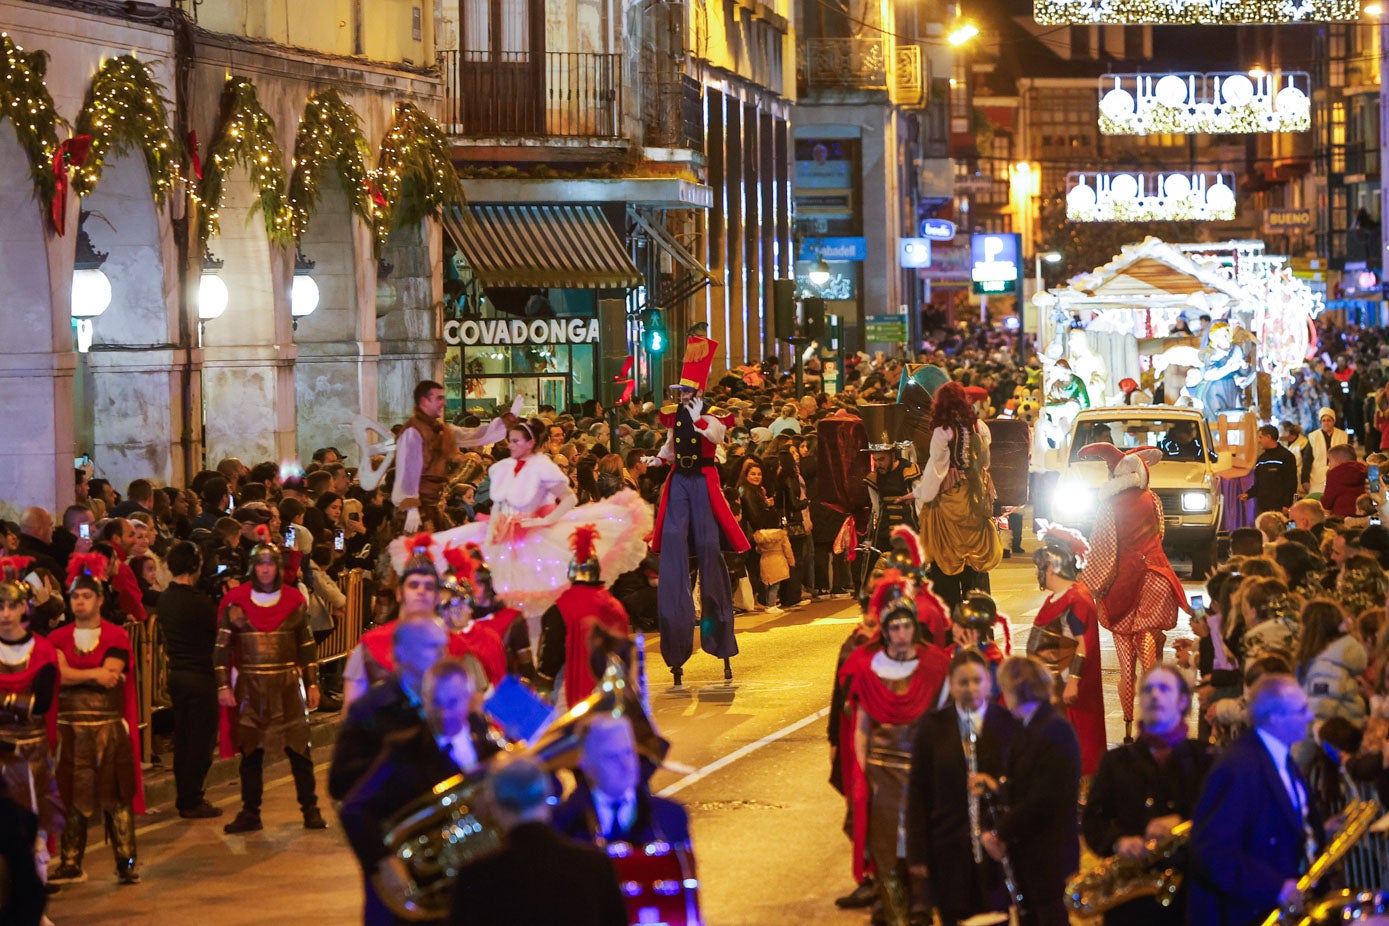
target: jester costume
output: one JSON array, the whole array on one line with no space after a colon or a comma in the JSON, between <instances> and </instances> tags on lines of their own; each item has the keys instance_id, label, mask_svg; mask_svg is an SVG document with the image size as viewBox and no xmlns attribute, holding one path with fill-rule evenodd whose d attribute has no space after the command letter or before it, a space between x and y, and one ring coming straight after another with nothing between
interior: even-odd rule
<instances>
[{"instance_id":1,"label":"jester costume","mask_svg":"<svg viewBox=\"0 0 1389 926\"><path fill-rule=\"evenodd\" d=\"M1160 661L1166 632L1176 626L1178 610L1186 610L1186 595L1162 548L1164 513L1160 499L1149 489L1149 466L1161 459L1161 451L1144 447L1127 453L1110 444L1090 444L1080 450L1078 460L1103 460L1110 470L1110 479L1101 490L1102 501L1090 539L1090 556L1078 579L1091 590L1099 606L1099 623L1112 633L1120 665L1120 700L1126 727L1126 740L1131 739L1136 679L1136 662L1141 661L1144 673Z\"/></svg>"}]
</instances>

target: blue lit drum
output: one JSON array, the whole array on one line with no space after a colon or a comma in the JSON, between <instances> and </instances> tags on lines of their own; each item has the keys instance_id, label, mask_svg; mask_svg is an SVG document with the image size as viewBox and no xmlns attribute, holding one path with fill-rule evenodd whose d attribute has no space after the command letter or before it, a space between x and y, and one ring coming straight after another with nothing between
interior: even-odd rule
<instances>
[{"instance_id":1,"label":"blue lit drum","mask_svg":"<svg viewBox=\"0 0 1389 926\"><path fill-rule=\"evenodd\" d=\"M607 844L606 849L617 872L620 887L627 903L629 923L637 926L702 926L697 880L692 856L687 847L659 841L639 845L618 841Z\"/></svg>"}]
</instances>

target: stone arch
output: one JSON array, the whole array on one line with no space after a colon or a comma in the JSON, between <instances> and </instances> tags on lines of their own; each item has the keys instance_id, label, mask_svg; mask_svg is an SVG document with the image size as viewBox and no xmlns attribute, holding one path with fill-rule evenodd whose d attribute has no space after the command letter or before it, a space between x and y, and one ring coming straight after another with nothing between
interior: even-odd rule
<instances>
[{"instance_id":1,"label":"stone arch","mask_svg":"<svg viewBox=\"0 0 1389 926\"><path fill-rule=\"evenodd\" d=\"M0 405L10 423L6 440L0 443L0 514L11 519L26 505L42 505L52 510L72 499L73 424L70 273L61 270L61 253L66 249L70 268L71 236L47 243L44 208L36 201L29 160L9 120L0 120L0 215L7 217L0 224L0 274L5 296L0 301L0 329L5 330L5 349L0 358Z\"/></svg>"},{"instance_id":2,"label":"stone arch","mask_svg":"<svg viewBox=\"0 0 1389 926\"><path fill-rule=\"evenodd\" d=\"M298 350L295 367L297 446L300 459L308 460L315 448L333 446L350 456L352 443L351 420L356 413L375 414L376 389L374 356L362 348L376 339L373 307L375 276L365 270L373 266L369 226L354 213L337 169L322 172L318 208L301 235L300 251L315 264L310 274L319 288L319 305L312 314L299 319L293 336Z\"/></svg>"},{"instance_id":3,"label":"stone arch","mask_svg":"<svg viewBox=\"0 0 1389 926\"><path fill-rule=\"evenodd\" d=\"M202 351L202 402L205 457L210 466L231 455L252 463L286 458L294 455L294 349L288 295L293 255L269 241L256 187L245 168L237 164L229 169L225 180L219 232L208 239L208 248L224 264L219 273L230 294L223 316L200 324Z\"/></svg>"},{"instance_id":4,"label":"stone arch","mask_svg":"<svg viewBox=\"0 0 1389 926\"><path fill-rule=\"evenodd\" d=\"M78 447L91 451L96 471L120 487L141 476L169 483L177 471L175 457L184 425L180 415L183 403L178 375L179 339L176 259L170 227L152 197L148 170L141 154L120 154L106 161L100 184L80 202L82 211L90 214L82 226L96 250L108 254L102 268L112 286L112 304L94 321L91 350L77 356L75 414Z\"/></svg>"},{"instance_id":5,"label":"stone arch","mask_svg":"<svg viewBox=\"0 0 1389 926\"><path fill-rule=\"evenodd\" d=\"M381 244L382 260L391 265L391 274L382 290L391 292L391 297L378 299L376 315L376 335L380 346L378 396L381 421L387 424L403 421L413 413L413 388L422 378L442 381L444 352L441 338L442 254L440 231L436 222L427 219L398 225Z\"/></svg>"}]
</instances>

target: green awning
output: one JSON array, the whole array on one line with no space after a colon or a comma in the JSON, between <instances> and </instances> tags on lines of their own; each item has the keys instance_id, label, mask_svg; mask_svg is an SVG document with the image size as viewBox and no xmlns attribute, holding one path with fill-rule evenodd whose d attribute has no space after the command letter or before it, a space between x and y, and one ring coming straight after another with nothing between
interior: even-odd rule
<instances>
[{"instance_id":1,"label":"green awning","mask_svg":"<svg viewBox=\"0 0 1389 926\"><path fill-rule=\"evenodd\" d=\"M480 283L485 287L528 287L616 289L640 286L644 281L619 238L596 205L479 205L457 206L444 211L444 226Z\"/></svg>"}]
</instances>

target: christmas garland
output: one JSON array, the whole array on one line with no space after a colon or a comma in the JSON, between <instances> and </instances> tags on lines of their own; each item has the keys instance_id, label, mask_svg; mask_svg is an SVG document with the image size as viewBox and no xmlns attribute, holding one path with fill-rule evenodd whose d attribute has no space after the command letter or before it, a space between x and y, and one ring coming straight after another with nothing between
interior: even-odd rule
<instances>
[{"instance_id":1,"label":"christmas garland","mask_svg":"<svg viewBox=\"0 0 1389 926\"><path fill-rule=\"evenodd\" d=\"M438 125L415 105L403 102L396 105L395 119L382 144L375 175L376 233L378 241L384 241L396 226L436 214L444 205L463 202L462 187L452 163L447 138Z\"/></svg>"},{"instance_id":2,"label":"christmas garland","mask_svg":"<svg viewBox=\"0 0 1389 926\"><path fill-rule=\"evenodd\" d=\"M131 54L106 60L95 76L77 121L77 134L91 136L91 146L86 161L74 174L73 185L79 195L89 195L99 182L105 161L110 155L136 150L144 156L154 199L161 204L179 176L183 149L171 130L167 118L168 101L147 67Z\"/></svg>"},{"instance_id":3,"label":"christmas garland","mask_svg":"<svg viewBox=\"0 0 1389 926\"><path fill-rule=\"evenodd\" d=\"M293 231L296 238L303 235L319 202L321 170L330 163L336 166L353 210L368 222L372 222L371 175L368 165L369 149L360 129L360 120L356 112L333 90L327 90L310 97L297 131L294 155L294 167L289 186L289 204L292 211Z\"/></svg>"},{"instance_id":4,"label":"christmas garland","mask_svg":"<svg viewBox=\"0 0 1389 926\"><path fill-rule=\"evenodd\" d=\"M258 191L259 205L270 241L276 244L288 244L293 238L293 220L285 192L285 174L282 150L274 139L275 122L260 104L254 86L244 78L230 77L224 89L219 127L211 146L199 194L203 209L199 232L199 248L220 231L220 210L227 170L238 162L248 169L253 187Z\"/></svg>"},{"instance_id":5,"label":"christmas garland","mask_svg":"<svg viewBox=\"0 0 1389 926\"><path fill-rule=\"evenodd\" d=\"M20 145L27 155L36 193L46 212L50 209L57 190L57 180L53 167L53 158L59 147L58 128L61 122L44 80L48 56L42 51L26 52L0 31L0 121L10 118Z\"/></svg>"}]
</instances>

